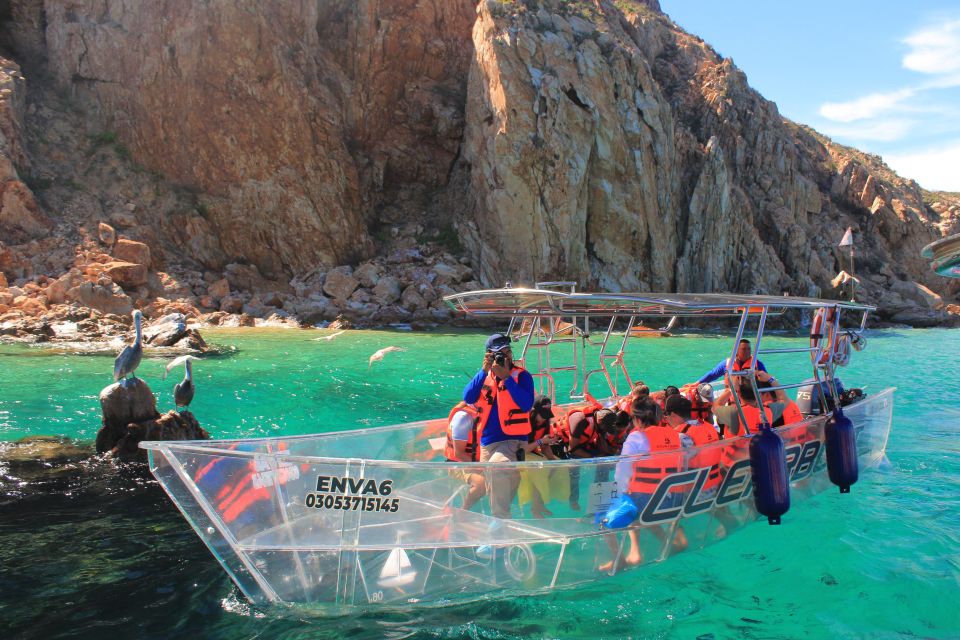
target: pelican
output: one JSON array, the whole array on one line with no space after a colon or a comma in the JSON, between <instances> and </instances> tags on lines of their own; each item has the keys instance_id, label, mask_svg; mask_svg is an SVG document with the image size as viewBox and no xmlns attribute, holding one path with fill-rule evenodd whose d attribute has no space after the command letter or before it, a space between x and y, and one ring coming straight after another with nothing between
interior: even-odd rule
<instances>
[{"instance_id":1,"label":"pelican","mask_svg":"<svg viewBox=\"0 0 960 640\"><path fill-rule=\"evenodd\" d=\"M368 364L368 369L371 367L374 361L381 361L387 353L399 351L405 351L406 349L394 346L389 346L375 352L375 353L370 356Z\"/></svg>"},{"instance_id":2,"label":"pelican","mask_svg":"<svg viewBox=\"0 0 960 640\"><path fill-rule=\"evenodd\" d=\"M167 364L163 378L165 379L170 370L180 364L183 364L185 368L185 375L183 380L174 386L174 397L175 405L179 408L183 408L188 406L194 397L195 387L192 381L192 369L191 360L199 360L195 356L189 355L185 355L176 358Z\"/></svg>"},{"instance_id":3,"label":"pelican","mask_svg":"<svg viewBox=\"0 0 960 640\"><path fill-rule=\"evenodd\" d=\"M314 339L312 339L316 341L323 340L330 341L342 334L346 332L345 330L341 330L326 336L322 336Z\"/></svg>"},{"instance_id":4,"label":"pelican","mask_svg":"<svg viewBox=\"0 0 960 640\"><path fill-rule=\"evenodd\" d=\"M134 310L132 315L135 327L135 339L133 343L126 345L117 357L114 366L114 381L119 381L129 375L136 379L134 372L141 362L142 356L142 331L141 327L142 317L142 313L138 310Z\"/></svg>"}]
</instances>

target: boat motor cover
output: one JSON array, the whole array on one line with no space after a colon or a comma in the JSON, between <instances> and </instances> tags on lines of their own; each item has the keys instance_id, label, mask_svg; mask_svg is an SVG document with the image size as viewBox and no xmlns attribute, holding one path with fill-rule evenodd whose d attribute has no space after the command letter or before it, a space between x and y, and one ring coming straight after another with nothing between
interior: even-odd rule
<instances>
[{"instance_id":1,"label":"boat motor cover","mask_svg":"<svg viewBox=\"0 0 960 640\"><path fill-rule=\"evenodd\" d=\"M828 382L823 379L818 387L813 378L809 378L804 381L804 386L798 388L796 402L800 412L804 415L820 415L822 412L822 407L820 401L820 395L821 389L825 396L828 409L832 411L834 407L833 397L829 390ZM843 384L839 378L835 378L834 381L838 396L842 395L844 392Z\"/></svg>"}]
</instances>

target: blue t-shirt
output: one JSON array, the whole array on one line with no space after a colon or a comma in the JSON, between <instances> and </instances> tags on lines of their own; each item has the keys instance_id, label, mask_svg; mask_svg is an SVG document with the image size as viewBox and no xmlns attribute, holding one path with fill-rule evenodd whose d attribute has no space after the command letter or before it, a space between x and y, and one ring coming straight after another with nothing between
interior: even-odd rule
<instances>
[{"instance_id":1,"label":"blue t-shirt","mask_svg":"<svg viewBox=\"0 0 960 640\"><path fill-rule=\"evenodd\" d=\"M713 369L701 377L697 382L699 384L712 382L723 377L727 370L728 359L724 359ZM767 371L762 361L756 360L756 370Z\"/></svg>"},{"instance_id":2,"label":"blue t-shirt","mask_svg":"<svg viewBox=\"0 0 960 640\"><path fill-rule=\"evenodd\" d=\"M532 408L535 396L533 379L530 373L524 370L520 372L516 381L509 375L504 382L505 392L509 393L518 408L527 412ZM511 436L504 433L500 424L497 403L495 399L490 414L483 429L480 444L484 446L505 440L516 439L527 440L527 436ZM479 400L483 385L488 373L481 369L466 386L463 393L463 400L471 405Z\"/></svg>"}]
</instances>

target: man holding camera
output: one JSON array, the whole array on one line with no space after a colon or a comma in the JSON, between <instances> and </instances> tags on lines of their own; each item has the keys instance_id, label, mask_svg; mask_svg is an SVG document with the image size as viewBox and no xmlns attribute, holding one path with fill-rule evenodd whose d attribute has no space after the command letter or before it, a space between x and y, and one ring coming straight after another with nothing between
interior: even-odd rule
<instances>
[{"instance_id":1,"label":"man holding camera","mask_svg":"<svg viewBox=\"0 0 960 640\"><path fill-rule=\"evenodd\" d=\"M487 338L482 368L464 389L463 401L476 405L480 413L478 429L481 433L480 444L480 462L513 462L518 460L518 451L524 449L531 429L529 413L534 401L534 385L532 377L527 371L514 365L512 358L511 339L503 334L495 334ZM514 471L490 473L487 478L487 491L490 498L492 515L499 518L509 518L511 514L511 505L520 481L519 472Z\"/></svg>"}]
</instances>

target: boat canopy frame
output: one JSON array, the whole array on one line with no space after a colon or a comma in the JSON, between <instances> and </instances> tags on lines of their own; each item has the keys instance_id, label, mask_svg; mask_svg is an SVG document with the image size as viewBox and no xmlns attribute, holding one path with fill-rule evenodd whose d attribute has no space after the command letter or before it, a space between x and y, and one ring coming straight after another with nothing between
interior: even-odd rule
<instances>
[{"instance_id":1,"label":"boat canopy frame","mask_svg":"<svg viewBox=\"0 0 960 640\"><path fill-rule=\"evenodd\" d=\"M522 342L517 359L540 384L540 390L556 402L557 392L554 374L563 371L573 371L574 381L568 397L573 401L592 400L588 385L592 376L601 375L605 380L612 397L620 395L610 370L622 372L629 388L634 385L622 357L637 318L670 318L668 326L672 327L679 318L721 318L740 319L730 358L735 358L740 341L745 337L750 318L758 319L750 368L727 372L731 378L747 378L757 399L761 397L756 378L755 364L762 354L809 353L811 359L814 382L819 389L826 382L835 406L840 406L835 381L835 358L841 330L842 312L860 313L859 328L844 331L859 336L865 329L868 316L875 306L852 301L797 297L741 294L641 293L598 293L576 292L576 283L569 281L537 282L536 288L510 287L464 292L445 296L444 301L456 311L473 316L510 318L508 334ZM761 346L767 319L793 310L823 314L826 341L812 338L810 347L765 349ZM549 347L559 343L571 343L573 354L573 365L552 366ZM593 341L590 329L590 319L609 319L601 341ZM599 366L588 370L586 360L586 344L600 346ZM739 392L731 385L740 423L749 433ZM769 386L765 392L807 387L808 381ZM620 337L615 331L618 319L628 318L627 330ZM824 393L817 393L822 413L830 413ZM530 366L533 355L537 357L537 367ZM765 412L760 412L761 420L766 420Z\"/></svg>"}]
</instances>

